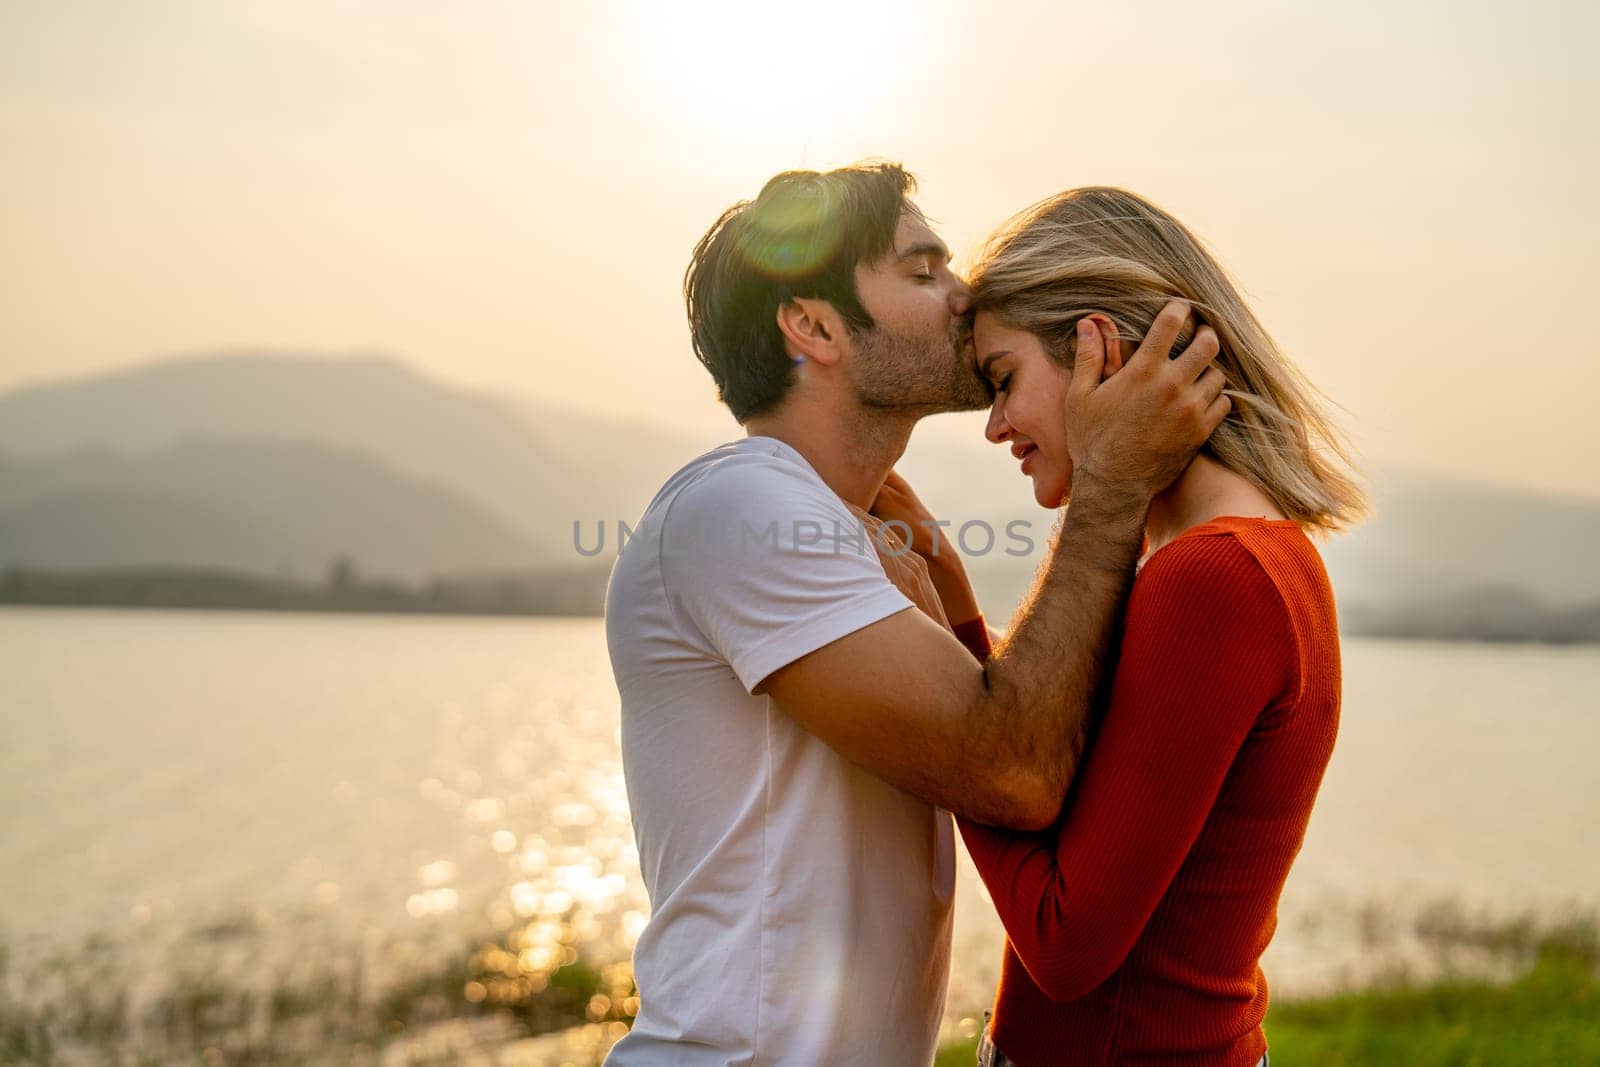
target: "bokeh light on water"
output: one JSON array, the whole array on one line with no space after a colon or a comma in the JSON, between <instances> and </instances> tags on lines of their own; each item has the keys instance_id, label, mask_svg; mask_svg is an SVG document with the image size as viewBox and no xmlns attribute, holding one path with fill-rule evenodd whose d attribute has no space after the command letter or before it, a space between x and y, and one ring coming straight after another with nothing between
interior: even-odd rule
<instances>
[{"instance_id":1,"label":"bokeh light on water","mask_svg":"<svg viewBox=\"0 0 1600 1067\"><path fill-rule=\"evenodd\" d=\"M5 769L34 776L47 801L6 850L34 852L55 869L21 881L22 907L7 915L8 985L18 1003L40 1009L70 1001L95 1005L68 1029L85 1043L127 1034L136 1015L165 1020L135 1040L158 1057L210 1046L231 1057L263 1049L310 1054L335 1042L391 1060L457 1056L477 1047L507 1048L527 1032L562 1032L562 1056L596 1054L621 1034L638 1007L628 958L649 913L631 833L618 747L616 698L597 625L591 621L390 619L190 613L46 613L7 616L6 677L19 702L8 709L7 730L27 738ZM96 765L97 791L48 777L50 757ZM88 937L105 958L87 970L76 965ZM93 828L79 849L63 831L77 822ZM100 648L93 672L82 671L83 648Z\"/></svg>"}]
</instances>

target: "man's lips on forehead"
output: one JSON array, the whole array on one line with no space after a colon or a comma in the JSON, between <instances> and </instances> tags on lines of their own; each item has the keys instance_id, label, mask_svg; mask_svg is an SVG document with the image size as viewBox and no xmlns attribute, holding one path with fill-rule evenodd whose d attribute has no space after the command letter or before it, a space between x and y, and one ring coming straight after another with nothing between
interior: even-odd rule
<instances>
[{"instance_id":1,"label":"man's lips on forehead","mask_svg":"<svg viewBox=\"0 0 1600 1067\"><path fill-rule=\"evenodd\" d=\"M974 334L969 325L953 334L954 348L969 370L976 376L979 371Z\"/></svg>"}]
</instances>

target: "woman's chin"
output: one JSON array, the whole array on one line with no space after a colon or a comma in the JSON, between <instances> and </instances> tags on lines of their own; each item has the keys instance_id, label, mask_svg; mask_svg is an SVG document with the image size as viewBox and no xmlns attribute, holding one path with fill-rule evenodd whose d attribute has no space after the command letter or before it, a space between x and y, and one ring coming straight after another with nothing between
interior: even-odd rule
<instances>
[{"instance_id":1,"label":"woman's chin","mask_svg":"<svg viewBox=\"0 0 1600 1067\"><path fill-rule=\"evenodd\" d=\"M1052 509L1059 509L1067 503L1068 487L1056 485L1053 479L1043 478L1036 474L1031 477L1036 503L1043 508Z\"/></svg>"}]
</instances>

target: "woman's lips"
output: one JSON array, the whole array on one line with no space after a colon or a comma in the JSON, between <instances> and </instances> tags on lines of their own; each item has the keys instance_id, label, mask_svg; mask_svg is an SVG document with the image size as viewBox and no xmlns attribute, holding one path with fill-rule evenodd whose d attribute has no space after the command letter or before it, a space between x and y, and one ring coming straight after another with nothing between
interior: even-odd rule
<instances>
[{"instance_id":1,"label":"woman's lips","mask_svg":"<svg viewBox=\"0 0 1600 1067\"><path fill-rule=\"evenodd\" d=\"M1020 472L1025 475L1029 473L1031 463L1037 452L1036 446L1029 445L1018 452L1018 456L1021 461Z\"/></svg>"}]
</instances>

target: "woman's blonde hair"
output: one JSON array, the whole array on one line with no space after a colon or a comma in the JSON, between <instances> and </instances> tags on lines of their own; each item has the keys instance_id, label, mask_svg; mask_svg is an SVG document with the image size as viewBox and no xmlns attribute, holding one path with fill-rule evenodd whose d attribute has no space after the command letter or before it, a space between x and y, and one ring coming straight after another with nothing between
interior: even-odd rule
<instances>
[{"instance_id":1,"label":"woman's blonde hair","mask_svg":"<svg viewBox=\"0 0 1600 1067\"><path fill-rule=\"evenodd\" d=\"M1285 515L1313 531L1342 530L1367 512L1367 499L1355 475L1349 445L1323 409L1324 399L1283 354L1247 306L1225 271L1187 228L1154 204L1118 188L1088 187L1064 192L1020 213L987 241L972 275L975 309L992 313L1009 326L1036 334L1054 359L1071 365L1077 320L1097 311L1113 320L1122 339L1140 344L1157 314L1173 298L1185 298L1196 311L1190 322L1211 325L1222 344L1214 365L1222 370L1235 405L1203 450L1265 492ZM1192 335L1193 325L1180 336L1172 351L1179 352Z\"/></svg>"}]
</instances>

